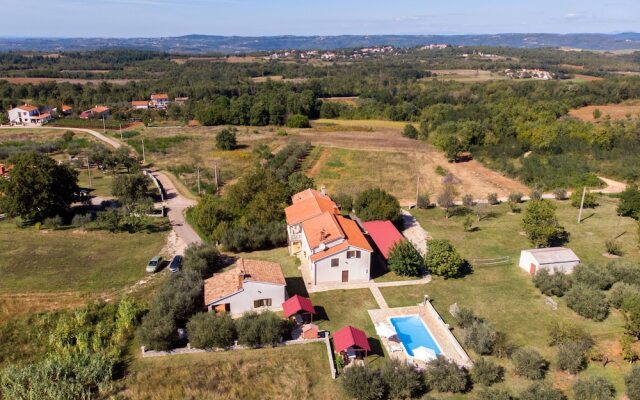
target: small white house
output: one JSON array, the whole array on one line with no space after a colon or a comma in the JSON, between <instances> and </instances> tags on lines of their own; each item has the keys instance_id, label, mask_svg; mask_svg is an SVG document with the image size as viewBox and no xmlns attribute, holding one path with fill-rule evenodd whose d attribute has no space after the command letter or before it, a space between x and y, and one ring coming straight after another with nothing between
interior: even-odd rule
<instances>
[{"instance_id":1,"label":"small white house","mask_svg":"<svg viewBox=\"0 0 640 400\"><path fill-rule=\"evenodd\" d=\"M542 269L549 271L549 273L560 272L567 274L572 272L574 267L580 263L580 260L577 256L571 249L562 247L554 247L550 248L544 248L525 250L521 251L519 266L532 275Z\"/></svg>"},{"instance_id":2,"label":"small white house","mask_svg":"<svg viewBox=\"0 0 640 400\"><path fill-rule=\"evenodd\" d=\"M245 259L240 258L232 268L224 272L215 274L204 282L204 296L205 306L208 311L219 313L228 312L233 316L252 310L260 311L265 310L280 310L287 297L285 279L279 264L271 262Z\"/></svg>"},{"instance_id":3,"label":"small white house","mask_svg":"<svg viewBox=\"0 0 640 400\"><path fill-rule=\"evenodd\" d=\"M53 119L49 113L40 113L39 108L28 104L24 104L24 105L13 108L8 111L9 125L42 125Z\"/></svg>"}]
</instances>

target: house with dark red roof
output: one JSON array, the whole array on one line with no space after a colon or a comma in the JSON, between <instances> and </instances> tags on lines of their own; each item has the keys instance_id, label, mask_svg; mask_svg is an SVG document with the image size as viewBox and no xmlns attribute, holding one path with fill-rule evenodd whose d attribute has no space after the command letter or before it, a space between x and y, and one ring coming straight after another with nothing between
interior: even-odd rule
<instances>
[{"instance_id":1,"label":"house with dark red roof","mask_svg":"<svg viewBox=\"0 0 640 400\"><path fill-rule=\"evenodd\" d=\"M352 326L347 326L333 333L334 348L336 352L341 354L345 357L346 361L367 355L367 352L371 351L367 336L365 332Z\"/></svg>"},{"instance_id":2,"label":"house with dark red roof","mask_svg":"<svg viewBox=\"0 0 640 400\"><path fill-rule=\"evenodd\" d=\"M390 249L398 242L404 239L403 235L396 228L391 221L386 220L384 221L371 221L363 223L363 227L370 237L385 260L388 260Z\"/></svg>"}]
</instances>

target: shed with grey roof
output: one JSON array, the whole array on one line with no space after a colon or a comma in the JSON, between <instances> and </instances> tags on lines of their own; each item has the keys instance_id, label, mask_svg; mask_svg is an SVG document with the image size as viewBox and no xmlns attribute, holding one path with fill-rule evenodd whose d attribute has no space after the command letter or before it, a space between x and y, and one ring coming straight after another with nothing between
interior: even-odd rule
<instances>
[{"instance_id":1,"label":"shed with grey roof","mask_svg":"<svg viewBox=\"0 0 640 400\"><path fill-rule=\"evenodd\" d=\"M526 271L533 275L538 271L545 268L550 273L558 272L567 273L571 273L574 267L580 263L580 259L571 249L563 247L553 247L551 248L546 248L523 250L521 252L519 266Z\"/></svg>"}]
</instances>

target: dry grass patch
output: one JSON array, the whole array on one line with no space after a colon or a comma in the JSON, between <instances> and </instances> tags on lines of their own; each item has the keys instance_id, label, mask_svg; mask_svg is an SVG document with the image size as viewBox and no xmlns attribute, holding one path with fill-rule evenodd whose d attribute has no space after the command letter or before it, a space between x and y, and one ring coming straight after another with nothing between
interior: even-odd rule
<instances>
[{"instance_id":1,"label":"dry grass patch","mask_svg":"<svg viewBox=\"0 0 640 400\"><path fill-rule=\"evenodd\" d=\"M608 114L612 119L617 120L627 119L628 117L635 118L640 117L640 101L629 101L624 103L593 106L588 106L569 111L569 115L587 122L597 122L604 121ZM593 115L593 114L596 109L600 110L601 114L600 118L596 120Z\"/></svg>"},{"instance_id":2,"label":"dry grass patch","mask_svg":"<svg viewBox=\"0 0 640 400\"><path fill-rule=\"evenodd\" d=\"M430 71L436 75L434 76L420 79L424 81L438 80L464 82L471 83L480 82L484 82L496 80L503 80L508 78L503 75L489 71L484 70L462 69L446 69L444 70L432 70Z\"/></svg>"},{"instance_id":3,"label":"dry grass patch","mask_svg":"<svg viewBox=\"0 0 640 400\"><path fill-rule=\"evenodd\" d=\"M138 82L143 80L139 79L86 79L64 78L33 77L0 77L0 79L12 84L37 84L49 82L63 82L75 84L89 84L98 85L103 82L116 85L124 85L133 81Z\"/></svg>"},{"instance_id":4,"label":"dry grass patch","mask_svg":"<svg viewBox=\"0 0 640 400\"><path fill-rule=\"evenodd\" d=\"M125 382L125 388L121 394L126 398L134 400L153 399L200 399L204 400L233 399L309 399L328 400L345 398L338 384L331 379L326 351L324 343L311 344L267 349L246 350L216 353L204 353L180 356L140 359L135 360L132 366L132 372Z\"/></svg>"}]
</instances>

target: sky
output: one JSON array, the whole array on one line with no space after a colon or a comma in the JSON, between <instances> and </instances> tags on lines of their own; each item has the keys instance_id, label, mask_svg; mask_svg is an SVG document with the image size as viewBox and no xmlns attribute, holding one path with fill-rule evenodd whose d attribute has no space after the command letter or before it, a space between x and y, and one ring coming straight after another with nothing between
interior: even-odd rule
<instances>
[{"instance_id":1,"label":"sky","mask_svg":"<svg viewBox=\"0 0 640 400\"><path fill-rule=\"evenodd\" d=\"M373 0L53 0L23 0L16 2L0 0L0 37L153 37L195 34L254 36L292 35L389 34L479 34L502 33L608 33L640 31L640 0ZM17 14L11 18L12 9Z\"/></svg>"}]
</instances>

